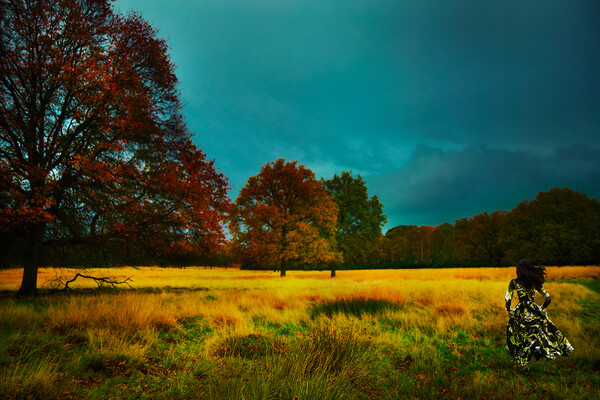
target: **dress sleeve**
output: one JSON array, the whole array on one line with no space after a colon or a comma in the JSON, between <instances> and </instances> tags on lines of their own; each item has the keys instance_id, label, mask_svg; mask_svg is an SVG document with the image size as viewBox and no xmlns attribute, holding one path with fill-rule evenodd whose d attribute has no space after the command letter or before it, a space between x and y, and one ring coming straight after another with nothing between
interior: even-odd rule
<instances>
[{"instance_id":1,"label":"dress sleeve","mask_svg":"<svg viewBox=\"0 0 600 400\"><path fill-rule=\"evenodd\" d=\"M542 287L541 287L537 289L539 293L541 293L545 298L545 300L541 308L544 309L551 303L551 297L549 293Z\"/></svg>"},{"instance_id":2,"label":"dress sleeve","mask_svg":"<svg viewBox=\"0 0 600 400\"><path fill-rule=\"evenodd\" d=\"M514 279L510 281L505 297L506 307L507 311L510 311L510 307L513 293L515 287L514 283Z\"/></svg>"}]
</instances>

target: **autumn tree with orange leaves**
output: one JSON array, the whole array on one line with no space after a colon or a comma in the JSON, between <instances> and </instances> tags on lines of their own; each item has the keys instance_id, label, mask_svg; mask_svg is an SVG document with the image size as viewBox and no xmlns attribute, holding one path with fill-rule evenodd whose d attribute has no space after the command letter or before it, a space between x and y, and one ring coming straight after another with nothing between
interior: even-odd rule
<instances>
[{"instance_id":1,"label":"autumn tree with orange leaves","mask_svg":"<svg viewBox=\"0 0 600 400\"><path fill-rule=\"evenodd\" d=\"M286 276L286 269L326 264L332 267L342 259L335 247L335 234L338 209L333 199L324 189L311 170L294 162L286 162L283 158L273 162L265 164L257 175L250 177L246 184L240 191L232 213L231 229L235 249L243 264L280 270L282 276Z\"/></svg>"},{"instance_id":2,"label":"autumn tree with orange leaves","mask_svg":"<svg viewBox=\"0 0 600 400\"><path fill-rule=\"evenodd\" d=\"M226 241L221 226L229 206L227 180L195 145L181 115L182 106L178 96L177 81L165 41L156 37L156 31L138 15L121 16L113 12L110 0L0 0L0 232L4 237L19 238L23 251L22 261L24 271L20 294L36 294L37 270L43 259L45 244L55 241L122 244L132 251L144 251L156 254L174 254L180 252L212 252Z\"/></svg>"}]
</instances>

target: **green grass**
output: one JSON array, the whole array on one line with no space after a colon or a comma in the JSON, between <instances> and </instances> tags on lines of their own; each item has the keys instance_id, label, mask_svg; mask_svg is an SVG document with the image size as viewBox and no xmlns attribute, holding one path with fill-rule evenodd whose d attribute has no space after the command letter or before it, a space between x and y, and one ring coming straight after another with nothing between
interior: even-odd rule
<instances>
[{"instance_id":1,"label":"green grass","mask_svg":"<svg viewBox=\"0 0 600 400\"><path fill-rule=\"evenodd\" d=\"M274 328L259 335L229 336L207 348L201 337L215 335L200 324L188 324L180 330L159 334L147 356L139 358L126 353L99 348L77 336L47 334L34 337L32 333L18 332L2 338L1 389L2 398L61 398L65 397L101 399L120 398L301 399L312 399L477 398L591 398L600 385L597 366L587 360L565 359L533 364L530 374L523 375L517 371L503 348L503 337L488 338L473 332L449 332L445 335L431 336L418 331L401 331L394 334L394 340L383 342L380 337L369 337L369 325L356 318L350 327L339 328L327 325L313 325L304 336L279 335ZM136 345L139 339L132 336L126 339L127 344Z\"/></svg>"},{"instance_id":2,"label":"green grass","mask_svg":"<svg viewBox=\"0 0 600 400\"><path fill-rule=\"evenodd\" d=\"M597 293L600 293L600 279L571 279L564 282L575 283L580 284L585 286Z\"/></svg>"}]
</instances>

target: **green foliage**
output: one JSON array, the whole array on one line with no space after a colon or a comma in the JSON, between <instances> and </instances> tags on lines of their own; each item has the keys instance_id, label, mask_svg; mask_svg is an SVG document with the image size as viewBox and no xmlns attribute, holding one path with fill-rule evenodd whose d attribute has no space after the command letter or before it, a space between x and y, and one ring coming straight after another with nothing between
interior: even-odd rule
<instances>
[{"instance_id":1,"label":"green foliage","mask_svg":"<svg viewBox=\"0 0 600 400\"><path fill-rule=\"evenodd\" d=\"M567 188L563 189L554 188L547 192L539 192L534 200L524 200L508 214L507 229L510 233L510 253L513 259L519 258L518 254L524 254L538 263L560 265L591 264L600 261L600 202L595 199L590 199L584 194Z\"/></svg>"},{"instance_id":2,"label":"green foliage","mask_svg":"<svg viewBox=\"0 0 600 400\"><path fill-rule=\"evenodd\" d=\"M383 213L383 206L380 202L377 196L368 197L366 183L359 174L355 179L351 173L344 171L339 177L336 173L330 180L321 179L321 183L328 193L333 196L339 207L338 219L337 222L338 234L342 235L349 234L370 234L381 235L381 228L388 219Z\"/></svg>"},{"instance_id":3,"label":"green foliage","mask_svg":"<svg viewBox=\"0 0 600 400\"><path fill-rule=\"evenodd\" d=\"M383 206L377 196L368 196L367 187L365 182L359 174L355 179L351 173L344 171L339 177L336 173L330 180L321 179L321 183L328 193L333 197L339 208L337 222L336 240L339 248L343 255L344 263L353 264L378 264L380 260L379 249L380 249L381 229L388 219L383 213Z\"/></svg>"},{"instance_id":4,"label":"green foliage","mask_svg":"<svg viewBox=\"0 0 600 400\"><path fill-rule=\"evenodd\" d=\"M456 220L454 225L446 223L435 227L408 225L402 225L389 229L381 245L382 265L400 267L498 266L513 265L521 258L529 258L537 264L550 265L591 265L600 263L600 201L588 198L585 194L567 188L563 189L554 188L547 192L539 192L534 200L524 200L510 211L496 210L489 214L484 212L471 217Z\"/></svg>"}]
</instances>

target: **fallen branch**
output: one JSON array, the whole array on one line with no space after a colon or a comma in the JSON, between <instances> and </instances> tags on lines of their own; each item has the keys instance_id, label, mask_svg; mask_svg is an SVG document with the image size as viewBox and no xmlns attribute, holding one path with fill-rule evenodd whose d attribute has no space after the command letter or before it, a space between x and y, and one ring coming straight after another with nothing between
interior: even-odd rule
<instances>
[{"instance_id":1,"label":"fallen branch","mask_svg":"<svg viewBox=\"0 0 600 400\"><path fill-rule=\"evenodd\" d=\"M46 282L48 288L59 291L64 291L68 290L72 291L76 290L69 286L69 285L74 282L79 278L90 279L96 283L99 289L103 289L107 288L114 289L118 289L117 285L127 285L130 289L132 286L128 283L132 281L131 277L127 277L124 279L120 280L116 277L112 276L100 276L100 277L88 275L79 272L72 278L65 281L63 276L56 274L55 278Z\"/></svg>"},{"instance_id":2,"label":"fallen branch","mask_svg":"<svg viewBox=\"0 0 600 400\"><path fill-rule=\"evenodd\" d=\"M121 281L116 280L116 278L112 277L97 277L85 275L78 273L72 278L64 283L65 287L59 290L74 290L68 286L69 284L75 281L79 277L88 279L92 279L97 285L100 290L109 286L113 289L117 289L117 285L126 284L129 288L133 287L128 283L132 281L130 277L128 277Z\"/></svg>"}]
</instances>

